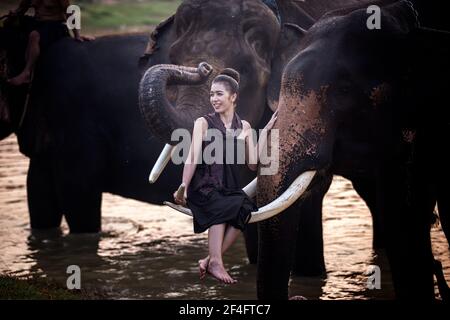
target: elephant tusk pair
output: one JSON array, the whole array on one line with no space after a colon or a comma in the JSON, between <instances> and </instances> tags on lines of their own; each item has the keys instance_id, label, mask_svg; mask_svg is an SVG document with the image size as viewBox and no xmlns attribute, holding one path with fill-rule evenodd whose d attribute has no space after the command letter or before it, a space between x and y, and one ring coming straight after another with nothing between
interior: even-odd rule
<instances>
[{"instance_id":1,"label":"elephant tusk pair","mask_svg":"<svg viewBox=\"0 0 450 320\"><path fill-rule=\"evenodd\" d=\"M255 223L272 217L280 213L284 210L288 208L304 194L316 174L316 171L306 171L296 178L286 191L284 191L282 195L277 198L270 203L258 209L258 211L251 213L251 218L249 223ZM166 201L165 200L164 204L178 211L187 215L192 216L191 210L185 207ZM253 197L256 193L256 186L257 180L256 178L246 186L243 190L249 197Z\"/></svg>"}]
</instances>

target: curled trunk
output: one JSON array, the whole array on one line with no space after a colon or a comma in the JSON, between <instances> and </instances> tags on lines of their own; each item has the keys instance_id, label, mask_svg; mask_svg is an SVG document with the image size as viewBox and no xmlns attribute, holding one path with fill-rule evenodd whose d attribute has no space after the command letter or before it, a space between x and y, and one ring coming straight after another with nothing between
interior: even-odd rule
<instances>
[{"instance_id":1,"label":"curled trunk","mask_svg":"<svg viewBox=\"0 0 450 320\"><path fill-rule=\"evenodd\" d=\"M167 98L166 89L168 85L199 85L205 83L212 71L212 67L208 64L203 62L196 68L165 64L156 65L147 70L141 81L139 91L139 105L142 114L150 131L156 136L163 141L172 144L176 143L170 141L172 132L176 129L181 128L192 129L194 120L204 112L201 110L198 115L197 112L180 112L180 109L186 109L179 106L173 106Z\"/></svg>"}]
</instances>

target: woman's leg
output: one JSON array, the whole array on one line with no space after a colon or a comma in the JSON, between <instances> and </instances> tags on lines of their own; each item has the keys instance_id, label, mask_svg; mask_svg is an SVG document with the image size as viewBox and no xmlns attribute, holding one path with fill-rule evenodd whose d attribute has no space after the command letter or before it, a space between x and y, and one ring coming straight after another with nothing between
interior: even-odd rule
<instances>
[{"instance_id":1,"label":"woman's leg","mask_svg":"<svg viewBox=\"0 0 450 320\"><path fill-rule=\"evenodd\" d=\"M241 232L239 229L237 229L230 225L228 225L225 234L222 247L222 254L226 252L229 247L233 244Z\"/></svg>"},{"instance_id":2,"label":"woman's leg","mask_svg":"<svg viewBox=\"0 0 450 320\"><path fill-rule=\"evenodd\" d=\"M208 267L209 273L217 279L226 283L234 283L235 281L226 271L223 265L222 254L222 250L224 241L224 237L226 226L226 224L221 224L217 225L210 227L208 234L209 252L210 257Z\"/></svg>"},{"instance_id":3,"label":"woman's leg","mask_svg":"<svg viewBox=\"0 0 450 320\"><path fill-rule=\"evenodd\" d=\"M22 73L11 79L7 81L13 85L19 85L29 83L31 77L31 73L36 62L40 54L40 48L39 44L40 40L40 35L38 31L35 30L30 33L29 38L26 55L26 65Z\"/></svg>"},{"instance_id":4,"label":"woman's leg","mask_svg":"<svg viewBox=\"0 0 450 320\"><path fill-rule=\"evenodd\" d=\"M223 240L221 253L224 254L227 250L235 241L241 232L239 229L237 229L230 225L228 225L226 229L225 234ZM206 258L199 260L200 277L201 279L205 277L207 269L207 267L209 263L210 256L207 256Z\"/></svg>"}]
</instances>

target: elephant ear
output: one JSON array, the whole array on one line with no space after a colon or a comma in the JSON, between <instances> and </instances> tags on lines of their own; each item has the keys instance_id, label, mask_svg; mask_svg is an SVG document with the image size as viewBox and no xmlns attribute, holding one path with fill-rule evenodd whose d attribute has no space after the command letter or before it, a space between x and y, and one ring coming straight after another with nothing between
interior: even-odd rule
<instances>
[{"instance_id":1,"label":"elephant ear","mask_svg":"<svg viewBox=\"0 0 450 320\"><path fill-rule=\"evenodd\" d=\"M157 64L165 64L170 63L169 54L169 50L172 44L176 40L175 34L174 19L175 15L173 15L168 18L160 23L152 32L144 54L140 57L139 62L139 68L142 74L150 67Z\"/></svg>"},{"instance_id":2,"label":"elephant ear","mask_svg":"<svg viewBox=\"0 0 450 320\"><path fill-rule=\"evenodd\" d=\"M277 109L282 75L285 65L298 53L300 49L301 40L306 32L307 31L295 24L291 23L285 23L282 27L277 45L274 52L274 57L272 60L271 69L271 73L267 89L267 104L273 112Z\"/></svg>"}]
</instances>

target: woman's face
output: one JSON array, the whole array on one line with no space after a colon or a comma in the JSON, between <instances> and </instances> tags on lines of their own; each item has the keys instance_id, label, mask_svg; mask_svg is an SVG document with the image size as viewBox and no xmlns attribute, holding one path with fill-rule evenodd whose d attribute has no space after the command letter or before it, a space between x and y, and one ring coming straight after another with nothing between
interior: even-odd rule
<instances>
[{"instance_id":1,"label":"woman's face","mask_svg":"<svg viewBox=\"0 0 450 320\"><path fill-rule=\"evenodd\" d=\"M221 113L227 112L229 109L234 107L234 103L238 94L232 94L228 91L226 86L223 83L219 82L217 83L213 83L211 87L210 94L210 100L211 104L216 112Z\"/></svg>"}]
</instances>

